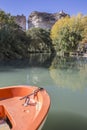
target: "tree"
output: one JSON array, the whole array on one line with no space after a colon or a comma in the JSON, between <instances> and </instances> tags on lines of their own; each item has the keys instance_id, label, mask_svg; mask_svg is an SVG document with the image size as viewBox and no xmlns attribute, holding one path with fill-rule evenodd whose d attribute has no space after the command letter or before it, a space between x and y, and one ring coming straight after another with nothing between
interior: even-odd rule
<instances>
[{"instance_id":1,"label":"tree","mask_svg":"<svg viewBox=\"0 0 87 130\"><path fill-rule=\"evenodd\" d=\"M83 28L84 26L83 36L82 43L87 43L87 16L84 16L82 20Z\"/></svg>"},{"instance_id":2,"label":"tree","mask_svg":"<svg viewBox=\"0 0 87 130\"><path fill-rule=\"evenodd\" d=\"M6 14L4 11L0 11L0 30L2 28L7 29L12 27L13 29L13 26L15 30L16 29L20 28L15 22L14 17L9 14L10 13Z\"/></svg>"},{"instance_id":3,"label":"tree","mask_svg":"<svg viewBox=\"0 0 87 130\"><path fill-rule=\"evenodd\" d=\"M27 49L27 45L28 45L30 40L26 35L26 33L22 31L20 27L16 24L13 17L9 14L5 14L5 12L4 11L0 11L0 58L4 59L5 58L18 58L27 57L28 52Z\"/></svg>"},{"instance_id":4,"label":"tree","mask_svg":"<svg viewBox=\"0 0 87 130\"><path fill-rule=\"evenodd\" d=\"M82 33L84 29L84 27L82 25L82 15L78 14L75 18L75 16L70 17L72 18L66 17L61 19L56 22L52 28L51 33L51 37L53 41L53 44L56 46L57 50L58 52L58 50L67 51L73 51L77 49L79 42L82 40L83 36L82 38Z\"/></svg>"},{"instance_id":5,"label":"tree","mask_svg":"<svg viewBox=\"0 0 87 130\"><path fill-rule=\"evenodd\" d=\"M31 40L30 44L29 49L32 53L32 51L35 52L50 52L54 51L53 47L52 46L52 41L50 37L50 32L51 31L40 28L31 28L31 29L27 31L27 36L29 36Z\"/></svg>"},{"instance_id":6,"label":"tree","mask_svg":"<svg viewBox=\"0 0 87 130\"><path fill-rule=\"evenodd\" d=\"M64 27L60 30L58 39L56 39L57 41L57 48L60 48L58 49L66 52L67 50L68 52L71 51L75 51L77 49L78 45L78 41L80 41L82 39L80 33L73 30L71 32L68 26L67 26L65 27Z\"/></svg>"}]
</instances>

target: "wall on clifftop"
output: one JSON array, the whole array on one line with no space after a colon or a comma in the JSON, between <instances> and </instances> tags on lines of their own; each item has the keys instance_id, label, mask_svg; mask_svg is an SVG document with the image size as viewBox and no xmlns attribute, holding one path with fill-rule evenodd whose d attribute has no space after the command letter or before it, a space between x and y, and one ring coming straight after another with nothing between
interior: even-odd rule
<instances>
[{"instance_id":1,"label":"wall on clifftop","mask_svg":"<svg viewBox=\"0 0 87 130\"><path fill-rule=\"evenodd\" d=\"M35 11L33 12L29 15L28 22L28 29L32 28L33 27L38 27L46 29L50 29L56 21L63 17L68 16L66 15L70 16L62 11L58 13L53 13L41 12Z\"/></svg>"}]
</instances>

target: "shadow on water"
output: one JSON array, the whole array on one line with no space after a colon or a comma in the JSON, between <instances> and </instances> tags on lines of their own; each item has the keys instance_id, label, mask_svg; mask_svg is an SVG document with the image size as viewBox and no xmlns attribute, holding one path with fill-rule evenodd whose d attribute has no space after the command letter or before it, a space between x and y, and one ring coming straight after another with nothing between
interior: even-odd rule
<instances>
[{"instance_id":1,"label":"shadow on water","mask_svg":"<svg viewBox=\"0 0 87 130\"><path fill-rule=\"evenodd\" d=\"M0 61L0 71L11 71L11 69L18 68L18 69L30 67L40 67L53 69L54 68L65 69L69 68L67 69L75 68L75 71L78 70L78 69L81 64L82 67L85 63L86 62L87 64L87 59L81 58L83 59L79 58L77 60L77 57L69 58L71 57L59 57L54 54L48 53L45 54L41 53L37 53L35 54L30 54L30 57L27 59L22 59L6 60Z\"/></svg>"},{"instance_id":2,"label":"shadow on water","mask_svg":"<svg viewBox=\"0 0 87 130\"><path fill-rule=\"evenodd\" d=\"M74 113L64 112L59 112L61 113L57 112L59 113L50 113L44 126L42 130L87 130L87 118L80 115Z\"/></svg>"},{"instance_id":3,"label":"shadow on water","mask_svg":"<svg viewBox=\"0 0 87 130\"><path fill-rule=\"evenodd\" d=\"M20 68L35 67L40 67L49 68L50 67L55 55L56 54L52 54L50 53L46 54L40 53L41 54L38 53L36 54L30 54L30 57L27 59L21 59L7 60L0 61L0 71L12 71L10 70L16 68Z\"/></svg>"}]
</instances>

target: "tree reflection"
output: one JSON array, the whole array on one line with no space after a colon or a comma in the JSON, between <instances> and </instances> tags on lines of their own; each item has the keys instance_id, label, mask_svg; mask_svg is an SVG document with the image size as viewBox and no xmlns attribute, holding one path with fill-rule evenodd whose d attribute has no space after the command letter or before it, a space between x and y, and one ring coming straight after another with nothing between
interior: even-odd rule
<instances>
[{"instance_id":1,"label":"tree reflection","mask_svg":"<svg viewBox=\"0 0 87 130\"><path fill-rule=\"evenodd\" d=\"M42 67L46 67L49 68L50 67L55 55L56 54L48 53L38 53L34 54L31 54L29 58L29 65L33 66L31 65L36 66L40 67L38 66Z\"/></svg>"},{"instance_id":2,"label":"tree reflection","mask_svg":"<svg viewBox=\"0 0 87 130\"><path fill-rule=\"evenodd\" d=\"M53 61L50 68L50 73L51 77L58 86L58 87L69 88L74 89L72 90L81 89L87 86L86 82L87 78L87 59L82 58L78 58L72 57L74 58L70 57L72 58L67 57L69 58L65 57L60 57L56 56Z\"/></svg>"},{"instance_id":3,"label":"tree reflection","mask_svg":"<svg viewBox=\"0 0 87 130\"><path fill-rule=\"evenodd\" d=\"M34 67L38 67L49 68L50 67L55 55L56 54L48 53L33 53L35 54L31 54L30 53L29 58L23 59L17 59L11 60L7 59L9 60L4 60L0 61L0 68L1 70L0 71L2 71L2 67L1 69L2 65L4 68L4 65L6 69L5 70L7 70L7 69L10 70L12 68L19 68ZM10 66L12 67L7 67Z\"/></svg>"}]
</instances>

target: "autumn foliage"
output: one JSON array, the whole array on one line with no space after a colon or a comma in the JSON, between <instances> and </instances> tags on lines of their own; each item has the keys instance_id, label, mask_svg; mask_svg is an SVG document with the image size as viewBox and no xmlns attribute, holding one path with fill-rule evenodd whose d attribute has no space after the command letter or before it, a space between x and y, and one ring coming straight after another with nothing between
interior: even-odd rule
<instances>
[{"instance_id":1,"label":"autumn foliage","mask_svg":"<svg viewBox=\"0 0 87 130\"><path fill-rule=\"evenodd\" d=\"M69 51L73 51L77 49L78 45L81 41L81 43L87 42L87 17L82 16L84 15L79 14L76 16L68 17L68 16L57 21L53 26L51 30L51 37L53 41L54 46L56 46L57 50Z\"/></svg>"}]
</instances>

